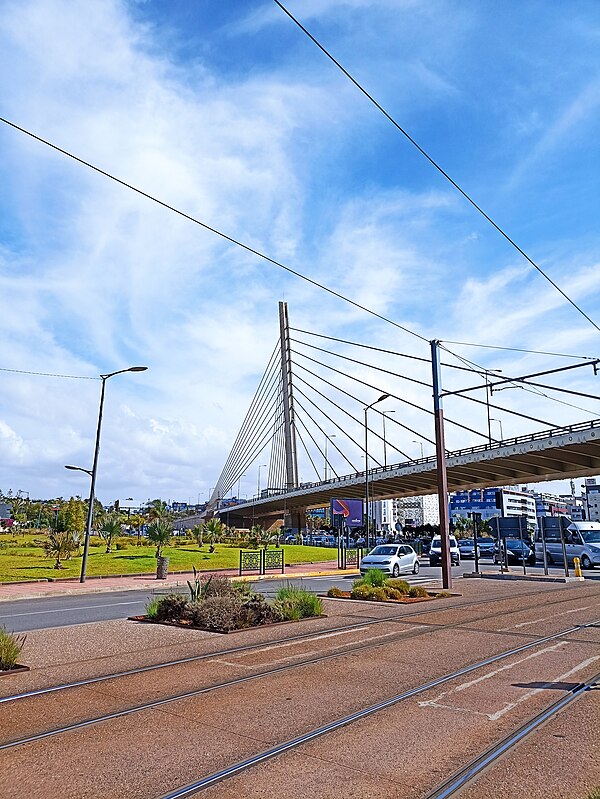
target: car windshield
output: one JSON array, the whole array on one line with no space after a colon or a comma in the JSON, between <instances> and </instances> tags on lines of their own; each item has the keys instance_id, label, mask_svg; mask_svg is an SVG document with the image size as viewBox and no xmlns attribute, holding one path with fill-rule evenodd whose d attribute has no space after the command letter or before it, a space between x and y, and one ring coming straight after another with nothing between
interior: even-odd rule
<instances>
[{"instance_id":1,"label":"car windshield","mask_svg":"<svg viewBox=\"0 0 600 799\"><path fill-rule=\"evenodd\" d=\"M397 551L397 546L376 546L371 553L373 555L396 555Z\"/></svg>"},{"instance_id":2,"label":"car windshield","mask_svg":"<svg viewBox=\"0 0 600 799\"><path fill-rule=\"evenodd\" d=\"M581 531L581 534L585 543L600 543L600 530L595 530L591 531Z\"/></svg>"},{"instance_id":3,"label":"car windshield","mask_svg":"<svg viewBox=\"0 0 600 799\"><path fill-rule=\"evenodd\" d=\"M463 545L472 546L474 545L474 543L473 539L464 539L460 541L459 542L459 546Z\"/></svg>"},{"instance_id":4,"label":"car windshield","mask_svg":"<svg viewBox=\"0 0 600 799\"><path fill-rule=\"evenodd\" d=\"M522 546L527 546L526 542L523 541L523 542L519 539L506 539L506 544L508 548L519 548Z\"/></svg>"}]
</instances>

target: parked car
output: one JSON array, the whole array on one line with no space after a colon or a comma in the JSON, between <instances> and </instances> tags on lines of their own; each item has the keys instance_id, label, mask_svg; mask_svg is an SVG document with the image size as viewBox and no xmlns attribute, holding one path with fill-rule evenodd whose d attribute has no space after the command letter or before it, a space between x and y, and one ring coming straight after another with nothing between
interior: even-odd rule
<instances>
[{"instance_id":1,"label":"parked car","mask_svg":"<svg viewBox=\"0 0 600 799\"><path fill-rule=\"evenodd\" d=\"M600 566L600 522L572 522L564 533L565 549L568 561L572 562L575 556L580 558L582 569L592 569L596 566ZM548 564L563 562L563 553L559 530L545 530L545 545ZM538 530L535 541L535 549L537 557L542 560L543 556L542 533Z\"/></svg>"},{"instance_id":2,"label":"parked car","mask_svg":"<svg viewBox=\"0 0 600 799\"><path fill-rule=\"evenodd\" d=\"M397 577L401 573L407 573L418 574L419 570L419 560L417 554L409 545L401 544L386 544L377 546L366 556L360 561L360 572L363 576L369 569L378 569L385 572L390 576Z\"/></svg>"},{"instance_id":3,"label":"parked car","mask_svg":"<svg viewBox=\"0 0 600 799\"><path fill-rule=\"evenodd\" d=\"M530 547L527 542L520 539L510 539L505 539L506 552L506 556L508 564L522 564L523 560L530 565L534 565L536 561L535 553ZM503 555L498 544L495 545L494 562L498 564L501 563ZM504 549L504 542L500 542L502 549Z\"/></svg>"},{"instance_id":4,"label":"parked car","mask_svg":"<svg viewBox=\"0 0 600 799\"><path fill-rule=\"evenodd\" d=\"M495 539L488 537L478 537L477 541L480 553L480 556L485 556L493 557L496 543Z\"/></svg>"},{"instance_id":5,"label":"parked car","mask_svg":"<svg viewBox=\"0 0 600 799\"><path fill-rule=\"evenodd\" d=\"M432 540L429 552L430 566L435 566L441 563L441 536L435 536ZM451 565L460 565L460 553L456 539L453 535L449 537L450 547L450 551Z\"/></svg>"},{"instance_id":6,"label":"parked car","mask_svg":"<svg viewBox=\"0 0 600 799\"><path fill-rule=\"evenodd\" d=\"M474 539L459 539L458 542L458 546L461 558L475 558L475 546ZM478 545L477 550L478 557L481 555L481 551Z\"/></svg>"}]
</instances>

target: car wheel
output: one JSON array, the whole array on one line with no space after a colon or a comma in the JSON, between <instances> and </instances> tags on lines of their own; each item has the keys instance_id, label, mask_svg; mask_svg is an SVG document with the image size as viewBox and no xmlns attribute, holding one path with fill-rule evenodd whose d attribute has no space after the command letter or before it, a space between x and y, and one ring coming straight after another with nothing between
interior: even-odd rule
<instances>
[{"instance_id":1,"label":"car wheel","mask_svg":"<svg viewBox=\"0 0 600 799\"><path fill-rule=\"evenodd\" d=\"M400 571L398 563L393 566L392 574L394 578L398 578Z\"/></svg>"},{"instance_id":2,"label":"car wheel","mask_svg":"<svg viewBox=\"0 0 600 799\"><path fill-rule=\"evenodd\" d=\"M581 559L581 568L586 569L592 569L593 565L590 559L587 555L583 555Z\"/></svg>"},{"instance_id":3,"label":"car wheel","mask_svg":"<svg viewBox=\"0 0 600 799\"><path fill-rule=\"evenodd\" d=\"M547 550L546 554L547 564L550 565L554 563L553 558L551 554Z\"/></svg>"},{"instance_id":4,"label":"car wheel","mask_svg":"<svg viewBox=\"0 0 600 799\"><path fill-rule=\"evenodd\" d=\"M420 565L418 560L415 560L412 571L413 574L416 575L418 574L420 569Z\"/></svg>"}]
</instances>

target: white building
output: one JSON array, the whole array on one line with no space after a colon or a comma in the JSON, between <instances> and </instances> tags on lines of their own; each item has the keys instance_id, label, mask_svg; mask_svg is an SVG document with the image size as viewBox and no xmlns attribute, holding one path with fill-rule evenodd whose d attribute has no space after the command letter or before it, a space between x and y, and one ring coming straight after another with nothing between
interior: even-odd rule
<instances>
[{"instance_id":1,"label":"white building","mask_svg":"<svg viewBox=\"0 0 600 799\"><path fill-rule=\"evenodd\" d=\"M406 525L413 526L420 526L426 524L439 524L439 506L437 494L421 496L397 498L388 500L382 500L374 502L372 516L376 523L378 529L389 532L395 532L397 522L404 528Z\"/></svg>"}]
</instances>

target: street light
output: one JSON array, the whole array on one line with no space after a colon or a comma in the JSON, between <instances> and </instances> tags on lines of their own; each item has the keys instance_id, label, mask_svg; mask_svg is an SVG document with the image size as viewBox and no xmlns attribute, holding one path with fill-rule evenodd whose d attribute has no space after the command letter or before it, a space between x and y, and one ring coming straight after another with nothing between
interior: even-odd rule
<instances>
[{"instance_id":1,"label":"street light","mask_svg":"<svg viewBox=\"0 0 600 799\"><path fill-rule=\"evenodd\" d=\"M93 517L93 506L95 495L95 490L100 442L100 438L106 382L108 379L116 375L127 372L141 372L146 371L148 367L144 366L134 366L103 375L99 375L102 381L97 428L93 464L91 471L80 467L66 466L69 469L82 471L90 475L91 479L89 502L87 515L82 564L80 578L80 582L84 583L86 579L86 572L87 560Z\"/></svg>"},{"instance_id":2,"label":"street light","mask_svg":"<svg viewBox=\"0 0 600 799\"><path fill-rule=\"evenodd\" d=\"M425 458L424 457L423 443L417 440L411 440L411 443L415 443L419 444L421 453L421 459Z\"/></svg>"},{"instance_id":3,"label":"street light","mask_svg":"<svg viewBox=\"0 0 600 799\"><path fill-rule=\"evenodd\" d=\"M370 529L369 506L369 483L368 476L369 472L368 457L368 410L391 396L388 394L383 394L371 404L364 407L365 448L365 498L366 504L365 508L366 528L366 537L367 549L370 549Z\"/></svg>"},{"instance_id":4,"label":"street light","mask_svg":"<svg viewBox=\"0 0 600 799\"><path fill-rule=\"evenodd\" d=\"M326 435L325 440L324 466L324 482L327 482L328 477L327 473L328 463L328 443L329 439L332 439L336 437L334 433L329 436Z\"/></svg>"},{"instance_id":5,"label":"street light","mask_svg":"<svg viewBox=\"0 0 600 799\"><path fill-rule=\"evenodd\" d=\"M383 435L383 450L384 468L387 464L386 441L385 419L387 414L391 413L395 413L395 410L384 410L382 413Z\"/></svg>"},{"instance_id":6,"label":"street light","mask_svg":"<svg viewBox=\"0 0 600 799\"><path fill-rule=\"evenodd\" d=\"M260 499L261 485L261 470L262 468L266 468L268 466L265 464L258 466L258 487L257 485L258 491L258 499Z\"/></svg>"},{"instance_id":7,"label":"street light","mask_svg":"<svg viewBox=\"0 0 600 799\"><path fill-rule=\"evenodd\" d=\"M489 374L494 373L501 373L503 369L494 369L490 370L484 370L485 379L486 385L486 406L487 410L488 432L489 444L491 445L492 441L491 430L491 423L492 419L490 417L490 384L488 378Z\"/></svg>"},{"instance_id":8,"label":"street light","mask_svg":"<svg viewBox=\"0 0 600 799\"><path fill-rule=\"evenodd\" d=\"M240 487L241 479L248 473L244 473L239 477L238 481L237 492L237 498L239 501L240 497Z\"/></svg>"},{"instance_id":9,"label":"street light","mask_svg":"<svg viewBox=\"0 0 600 799\"><path fill-rule=\"evenodd\" d=\"M502 421L498 419L492 418L488 421L497 421L500 427L500 432L501 440L503 441L504 439L503 434Z\"/></svg>"}]
</instances>

